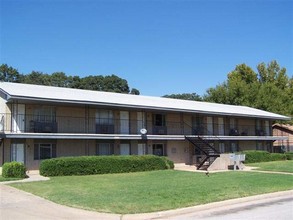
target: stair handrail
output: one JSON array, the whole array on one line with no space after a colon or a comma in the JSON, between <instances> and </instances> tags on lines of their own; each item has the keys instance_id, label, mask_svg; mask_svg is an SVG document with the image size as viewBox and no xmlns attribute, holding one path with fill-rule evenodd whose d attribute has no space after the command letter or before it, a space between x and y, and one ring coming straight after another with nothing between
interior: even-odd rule
<instances>
[{"instance_id":1,"label":"stair handrail","mask_svg":"<svg viewBox=\"0 0 293 220\"><path fill-rule=\"evenodd\" d=\"M193 126L184 121L184 125L185 123L190 129L191 127L192 133L192 134L196 132L196 131L193 127ZM218 136L213 134L214 135L210 135L208 136L213 136L215 138L217 139L215 140L222 141ZM210 132L208 129L203 126L202 125L203 129L208 133L206 134L210 133L214 133L215 132ZM194 134L195 136L202 137L206 135Z\"/></svg>"}]
</instances>

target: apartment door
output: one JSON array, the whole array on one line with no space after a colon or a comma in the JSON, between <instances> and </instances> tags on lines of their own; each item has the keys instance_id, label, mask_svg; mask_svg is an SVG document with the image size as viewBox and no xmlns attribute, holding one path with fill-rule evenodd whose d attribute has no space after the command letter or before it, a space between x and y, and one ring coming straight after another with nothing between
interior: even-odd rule
<instances>
[{"instance_id":1,"label":"apartment door","mask_svg":"<svg viewBox=\"0 0 293 220\"><path fill-rule=\"evenodd\" d=\"M140 134L140 130L143 128L147 128L145 126L145 113L143 112L137 112L137 133Z\"/></svg>"},{"instance_id":2,"label":"apartment door","mask_svg":"<svg viewBox=\"0 0 293 220\"><path fill-rule=\"evenodd\" d=\"M138 153L136 154L141 155L145 155L146 153L146 144L142 143L140 144L138 144Z\"/></svg>"},{"instance_id":3,"label":"apartment door","mask_svg":"<svg viewBox=\"0 0 293 220\"><path fill-rule=\"evenodd\" d=\"M224 119L221 117L219 117L218 120L218 135L224 135Z\"/></svg>"},{"instance_id":4,"label":"apartment door","mask_svg":"<svg viewBox=\"0 0 293 220\"><path fill-rule=\"evenodd\" d=\"M237 143L233 142L231 144L231 151L232 153L237 152Z\"/></svg>"},{"instance_id":5,"label":"apartment door","mask_svg":"<svg viewBox=\"0 0 293 220\"><path fill-rule=\"evenodd\" d=\"M22 143L18 143L16 144L12 144L11 147L11 161L15 161L23 163L25 162L24 144Z\"/></svg>"},{"instance_id":6,"label":"apartment door","mask_svg":"<svg viewBox=\"0 0 293 220\"><path fill-rule=\"evenodd\" d=\"M14 104L13 107L12 127L12 131L17 133L24 132L25 130L25 105L23 104Z\"/></svg>"},{"instance_id":7,"label":"apartment door","mask_svg":"<svg viewBox=\"0 0 293 220\"><path fill-rule=\"evenodd\" d=\"M269 121L266 120L265 123L265 135L268 136L270 135L270 132Z\"/></svg>"},{"instance_id":8,"label":"apartment door","mask_svg":"<svg viewBox=\"0 0 293 220\"><path fill-rule=\"evenodd\" d=\"M130 144L124 143L125 144L120 144L120 155L130 155Z\"/></svg>"},{"instance_id":9,"label":"apartment door","mask_svg":"<svg viewBox=\"0 0 293 220\"><path fill-rule=\"evenodd\" d=\"M219 142L219 149L220 153L225 153L225 145L222 141L220 144Z\"/></svg>"},{"instance_id":10,"label":"apartment door","mask_svg":"<svg viewBox=\"0 0 293 220\"><path fill-rule=\"evenodd\" d=\"M120 111L120 133L123 134L129 134L129 112L127 111Z\"/></svg>"},{"instance_id":11,"label":"apartment door","mask_svg":"<svg viewBox=\"0 0 293 220\"><path fill-rule=\"evenodd\" d=\"M209 135L213 135L213 121L212 117L207 117L207 134Z\"/></svg>"}]
</instances>

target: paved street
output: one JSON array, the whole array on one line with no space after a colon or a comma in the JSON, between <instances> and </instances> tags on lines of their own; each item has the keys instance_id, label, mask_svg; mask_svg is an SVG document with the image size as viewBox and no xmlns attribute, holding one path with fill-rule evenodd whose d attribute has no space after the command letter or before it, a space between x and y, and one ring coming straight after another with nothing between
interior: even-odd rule
<instances>
[{"instance_id":1,"label":"paved street","mask_svg":"<svg viewBox=\"0 0 293 220\"><path fill-rule=\"evenodd\" d=\"M191 213L170 217L167 219L173 220L177 220L181 219L188 220L194 219L211 220L243 220L241 219L260 220L266 219L273 220L293 220L293 198L288 199L281 199L276 201L250 205L248 204L244 204L239 207L234 208L232 207L224 207L207 210L200 212Z\"/></svg>"}]
</instances>

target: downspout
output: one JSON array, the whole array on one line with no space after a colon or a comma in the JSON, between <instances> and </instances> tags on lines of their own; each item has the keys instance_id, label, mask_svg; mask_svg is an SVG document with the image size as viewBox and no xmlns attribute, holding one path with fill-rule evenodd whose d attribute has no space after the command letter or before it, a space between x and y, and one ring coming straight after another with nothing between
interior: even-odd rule
<instances>
[{"instance_id":1,"label":"downspout","mask_svg":"<svg viewBox=\"0 0 293 220\"><path fill-rule=\"evenodd\" d=\"M4 146L4 139L0 140L2 141L2 166L4 163L4 152L5 154L4 148L5 144Z\"/></svg>"}]
</instances>

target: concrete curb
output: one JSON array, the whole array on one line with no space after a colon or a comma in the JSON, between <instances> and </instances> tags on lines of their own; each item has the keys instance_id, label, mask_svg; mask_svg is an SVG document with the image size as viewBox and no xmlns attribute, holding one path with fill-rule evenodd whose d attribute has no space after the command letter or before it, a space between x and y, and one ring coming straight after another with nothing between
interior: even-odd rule
<instances>
[{"instance_id":1,"label":"concrete curb","mask_svg":"<svg viewBox=\"0 0 293 220\"><path fill-rule=\"evenodd\" d=\"M191 213L196 213L200 215L204 212L208 212L212 209L216 209L220 210L223 209L227 209L227 205L231 209L243 207L248 205L254 205L263 203L268 202L272 202L287 199L293 199L293 189L288 191L284 191L278 192L259 195L233 199L217 202L201 205L191 207L183 208L172 210L158 212L150 213L136 214L132 214L122 215L120 219L129 220L136 220L159 219L165 219L169 217L184 215Z\"/></svg>"}]
</instances>

